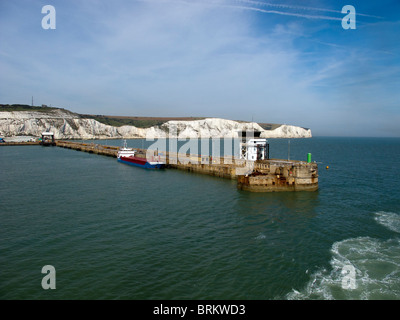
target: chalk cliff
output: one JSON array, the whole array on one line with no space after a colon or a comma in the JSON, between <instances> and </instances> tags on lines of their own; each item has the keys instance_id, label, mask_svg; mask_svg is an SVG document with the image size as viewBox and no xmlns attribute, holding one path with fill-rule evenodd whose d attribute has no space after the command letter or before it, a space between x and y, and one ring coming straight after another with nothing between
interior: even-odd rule
<instances>
[{"instance_id":1,"label":"chalk cliff","mask_svg":"<svg viewBox=\"0 0 400 320\"><path fill-rule=\"evenodd\" d=\"M282 125L273 130L265 130L256 123L248 123L216 118L207 118L202 120L180 121L168 121L161 125L148 128L140 128L133 126L124 126L116 127L104 124L93 119L88 119L84 118L78 114L62 109L55 109L44 112L36 111L6 111L0 112L0 137L23 136L34 136L39 137L43 131L49 131L54 132L56 139L100 139L123 138L129 139L136 138L156 138L171 137L192 138L207 138L238 137L238 131L253 129L258 130L262 132L261 137L268 138L307 138L311 137L311 130L291 125Z\"/></svg>"}]
</instances>

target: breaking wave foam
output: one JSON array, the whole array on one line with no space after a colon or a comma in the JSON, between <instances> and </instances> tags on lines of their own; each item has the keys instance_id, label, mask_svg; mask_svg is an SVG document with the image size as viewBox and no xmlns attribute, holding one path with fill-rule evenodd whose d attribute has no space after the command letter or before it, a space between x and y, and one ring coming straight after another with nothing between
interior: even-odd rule
<instances>
[{"instance_id":1,"label":"breaking wave foam","mask_svg":"<svg viewBox=\"0 0 400 320\"><path fill-rule=\"evenodd\" d=\"M375 219L376 221L390 230L395 232L400 233L400 215L397 214L392 212L388 212L380 211L375 214Z\"/></svg>"},{"instance_id":2,"label":"breaking wave foam","mask_svg":"<svg viewBox=\"0 0 400 320\"><path fill-rule=\"evenodd\" d=\"M400 299L400 239L396 238L385 241L368 237L356 237L333 243L331 250L332 257L330 262L331 270L322 269L313 274L309 282L301 292L294 290L287 295L287 299L355 299L359 300L368 299ZM377 212L375 215L375 220L382 225L395 232L400 232L400 215L389 212Z\"/></svg>"}]
</instances>

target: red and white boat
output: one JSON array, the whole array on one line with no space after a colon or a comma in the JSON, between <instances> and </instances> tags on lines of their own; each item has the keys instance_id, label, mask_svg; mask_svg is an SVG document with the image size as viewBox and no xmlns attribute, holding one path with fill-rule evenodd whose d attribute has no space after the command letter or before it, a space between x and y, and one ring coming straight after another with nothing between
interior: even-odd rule
<instances>
[{"instance_id":1,"label":"red and white boat","mask_svg":"<svg viewBox=\"0 0 400 320\"><path fill-rule=\"evenodd\" d=\"M150 159L139 157L136 156L136 150L135 150L131 148L127 148L126 140L124 140L124 146L119 149L117 156L118 163L119 162L139 167L149 169L160 169L165 167L165 162L161 161L160 157L152 157L152 159Z\"/></svg>"}]
</instances>

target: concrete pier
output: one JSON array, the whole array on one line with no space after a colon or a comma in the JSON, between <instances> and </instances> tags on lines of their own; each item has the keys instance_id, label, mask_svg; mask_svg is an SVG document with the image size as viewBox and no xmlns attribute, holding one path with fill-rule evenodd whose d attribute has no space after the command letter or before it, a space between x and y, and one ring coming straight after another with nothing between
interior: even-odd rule
<instances>
[{"instance_id":1,"label":"concrete pier","mask_svg":"<svg viewBox=\"0 0 400 320\"><path fill-rule=\"evenodd\" d=\"M114 157L117 157L117 152L118 154L119 147L115 146L109 146L91 143L85 143L72 141L58 140L60 141L56 141L56 146L59 147L80 151L102 155Z\"/></svg>"},{"instance_id":2,"label":"concrete pier","mask_svg":"<svg viewBox=\"0 0 400 320\"><path fill-rule=\"evenodd\" d=\"M22 142L4 142L0 143L0 146L18 146L35 145L39 145L39 141L26 141Z\"/></svg>"},{"instance_id":3,"label":"concrete pier","mask_svg":"<svg viewBox=\"0 0 400 320\"><path fill-rule=\"evenodd\" d=\"M279 160L266 160L264 163L256 164L255 169L251 174L238 176L238 188L244 190L255 192L293 191L316 191L318 188L318 166L316 163L297 161L289 161Z\"/></svg>"},{"instance_id":4,"label":"concrete pier","mask_svg":"<svg viewBox=\"0 0 400 320\"><path fill-rule=\"evenodd\" d=\"M293 191L314 191L318 189L318 165L314 162L275 159L252 161L228 157L212 158L208 156L181 154L169 152L154 152L143 149L134 149L137 151L136 156L144 158L148 157L153 158L153 157L165 162L167 168L173 168L190 172L194 172L224 178L233 179L237 179L239 189L254 192ZM107 146L98 144L67 141L57 141L56 146L102 155L116 157L120 147L114 146Z\"/></svg>"}]
</instances>

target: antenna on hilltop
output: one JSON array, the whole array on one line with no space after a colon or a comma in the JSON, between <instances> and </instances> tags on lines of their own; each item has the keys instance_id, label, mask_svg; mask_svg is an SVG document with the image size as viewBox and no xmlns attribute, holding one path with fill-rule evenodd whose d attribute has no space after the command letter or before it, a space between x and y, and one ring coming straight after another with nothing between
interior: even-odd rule
<instances>
[{"instance_id":1,"label":"antenna on hilltop","mask_svg":"<svg viewBox=\"0 0 400 320\"><path fill-rule=\"evenodd\" d=\"M32 97L31 105L33 108L33 95Z\"/></svg>"}]
</instances>

